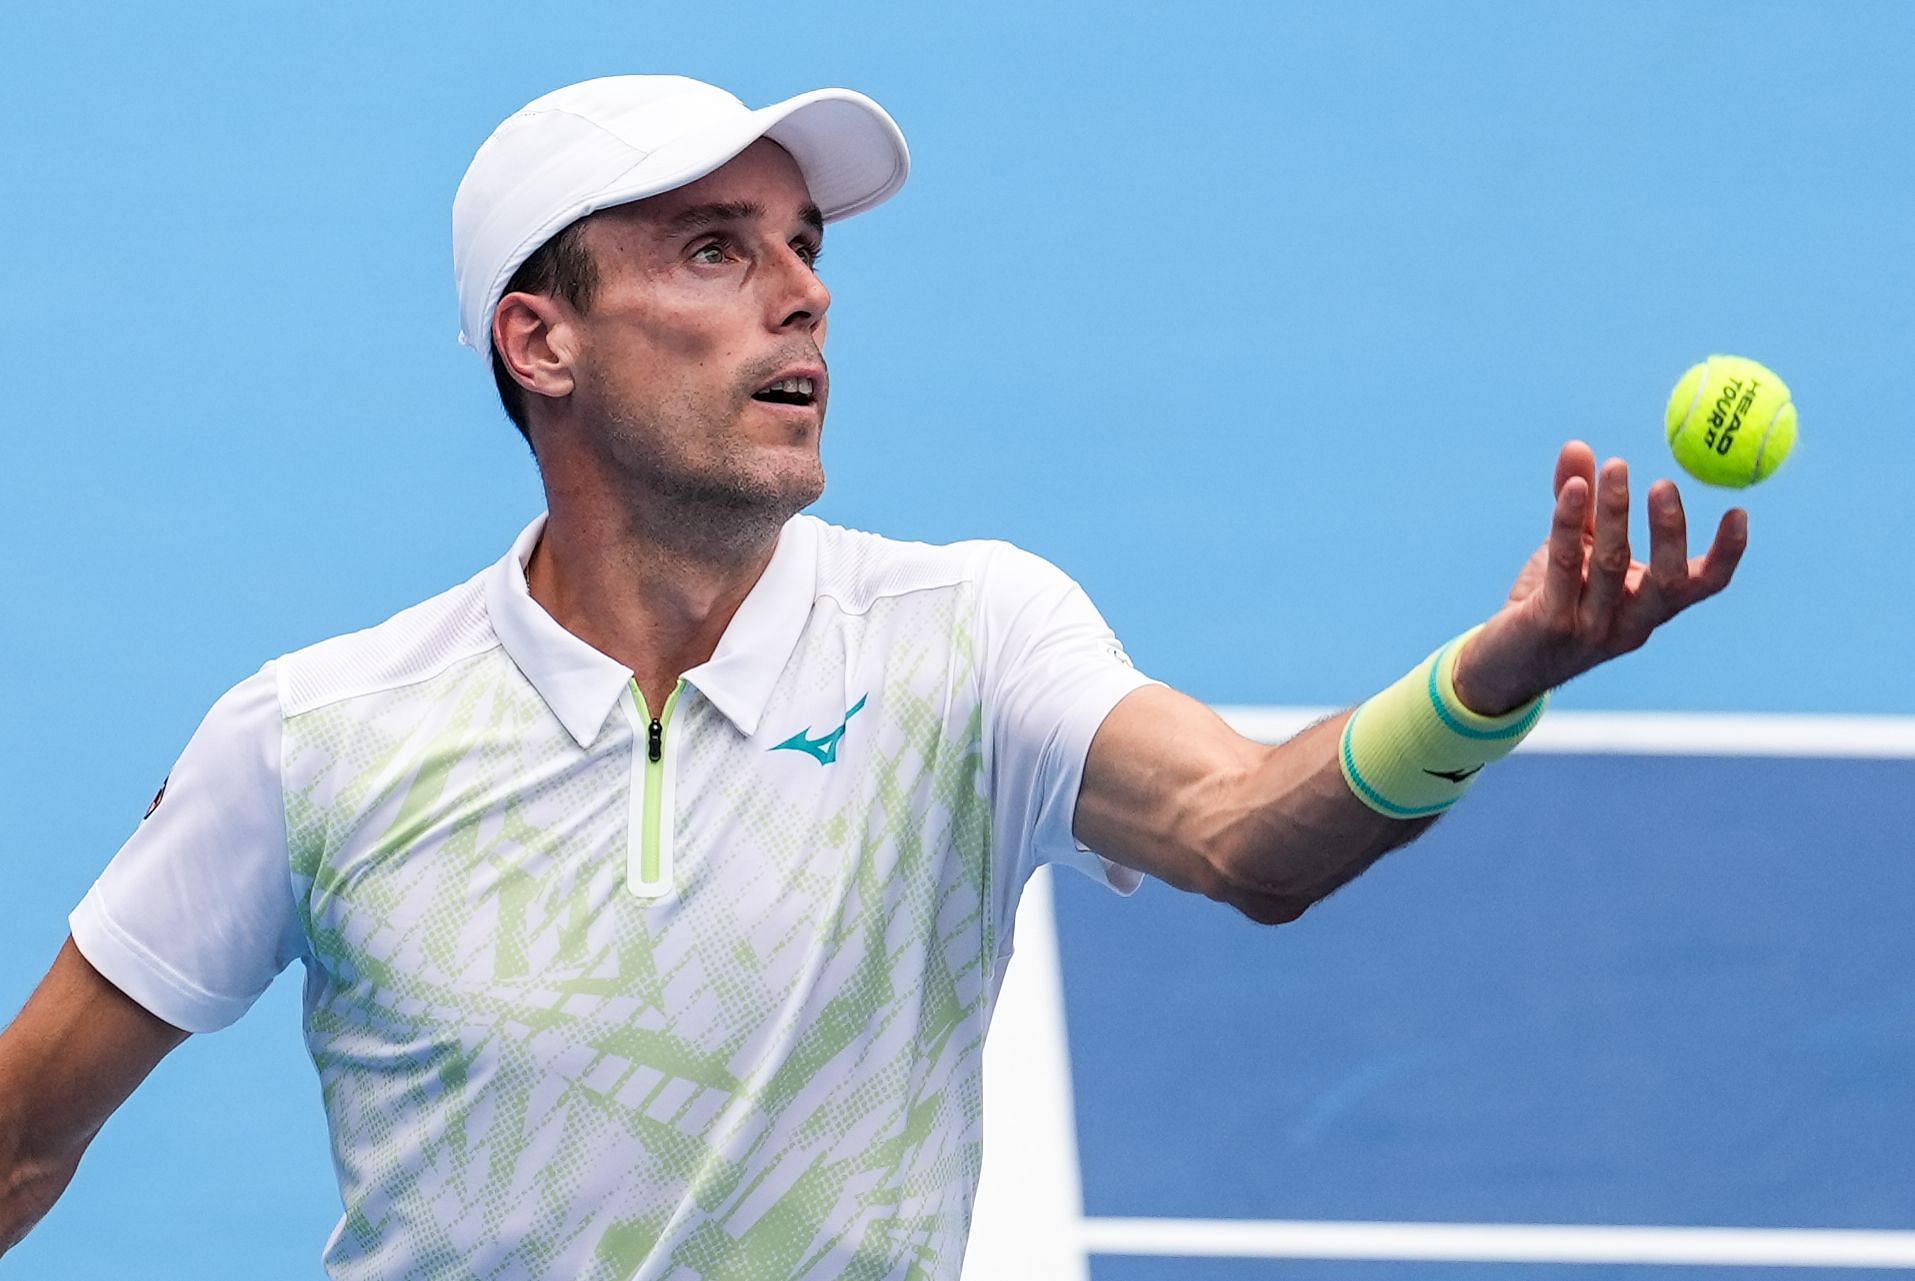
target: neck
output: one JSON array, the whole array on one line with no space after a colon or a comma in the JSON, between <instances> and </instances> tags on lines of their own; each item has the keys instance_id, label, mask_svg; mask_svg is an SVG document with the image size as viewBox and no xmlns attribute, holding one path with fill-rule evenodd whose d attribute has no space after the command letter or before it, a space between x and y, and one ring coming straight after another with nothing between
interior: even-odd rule
<instances>
[{"instance_id":1,"label":"neck","mask_svg":"<svg viewBox=\"0 0 1915 1281\"><path fill-rule=\"evenodd\" d=\"M708 660L735 613L770 562L781 526L759 518L749 531L735 531L722 538L701 540L686 535L696 523L673 519L671 513L645 503L610 504L591 491L554 486L547 477L548 521L525 572L531 596L564 628L632 670L649 708L656 714L684 672Z\"/></svg>"}]
</instances>

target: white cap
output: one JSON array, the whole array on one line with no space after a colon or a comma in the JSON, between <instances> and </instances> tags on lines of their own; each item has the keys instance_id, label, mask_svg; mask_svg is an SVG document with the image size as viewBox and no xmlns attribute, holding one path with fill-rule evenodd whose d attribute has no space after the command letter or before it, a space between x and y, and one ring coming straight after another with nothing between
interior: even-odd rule
<instances>
[{"instance_id":1,"label":"white cap","mask_svg":"<svg viewBox=\"0 0 1915 1281\"><path fill-rule=\"evenodd\" d=\"M537 98L501 123L474 155L453 201L453 254L463 342L489 361L492 314L513 272L545 242L585 215L684 186L716 170L762 136L774 140L791 154L827 223L882 204L902 186L909 168L909 154L899 127L879 105L858 92L837 88L818 89L754 111L724 90L686 77L630 75L585 80Z\"/></svg>"}]
</instances>

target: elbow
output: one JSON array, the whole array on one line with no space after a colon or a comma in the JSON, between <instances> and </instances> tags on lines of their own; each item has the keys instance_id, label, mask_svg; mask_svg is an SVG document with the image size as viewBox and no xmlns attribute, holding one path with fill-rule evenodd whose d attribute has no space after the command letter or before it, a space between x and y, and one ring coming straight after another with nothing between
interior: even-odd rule
<instances>
[{"instance_id":1,"label":"elbow","mask_svg":"<svg viewBox=\"0 0 1915 1281\"><path fill-rule=\"evenodd\" d=\"M1288 924L1300 919L1316 900L1295 896L1252 893L1240 895L1229 902L1241 914L1258 925L1272 926Z\"/></svg>"},{"instance_id":2,"label":"elbow","mask_svg":"<svg viewBox=\"0 0 1915 1281\"><path fill-rule=\"evenodd\" d=\"M1255 923L1266 925L1286 924L1296 920L1322 896L1273 884L1244 869L1242 864L1211 846L1185 847L1182 855L1165 866L1153 868L1153 874L1175 888L1230 906Z\"/></svg>"},{"instance_id":3,"label":"elbow","mask_svg":"<svg viewBox=\"0 0 1915 1281\"><path fill-rule=\"evenodd\" d=\"M1281 925L1295 921L1324 896L1324 890L1301 877L1306 865L1302 860L1272 856L1273 838L1281 835L1271 830L1269 807L1255 781L1255 764L1236 775L1212 782L1213 789L1202 804L1189 804L1165 835L1181 853L1176 863L1191 872L1185 888L1227 905L1259 925Z\"/></svg>"},{"instance_id":4,"label":"elbow","mask_svg":"<svg viewBox=\"0 0 1915 1281\"><path fill-rule=\"evenodd\" d=\"M1231 770L1219 770L1184 797L1161 839L1177 852L1174 862L1186 874L1183 887L1236 909L1260 925L1288 925L1324 897L1336 884L1325 885L1320 861L1298 828L1293 786L1271 773L1279 759L1273 749L1259 749Z\"/></svg>"},{"instance_id":5,"label":"elbow","mask_svg":"<svg viewBox=\"0 0 1915 1281\"><path fill-rule=\"evenodd\" d=\"M1289 884L1271 879L1267 865L1246 856L1236 843L1224 838L1210 844L1201 860L1205 872L1202 884L1196 888L1207 897L1231 907L1250 920L1261 925L1283 925L1296 921L1324 895L1312 887Z\"/></svg>"},{"instance_id":6,"label":"elbow","mask_svg":"<svg viewBox=\"0 0 1915 1281\"><path fill-rule=\"evenodd\" d=\"M1289 924L1299 919L1318 899L1310 895L1283 891L1260 885L1240 883L1230 883L1221 894L1212 896L1234 908L1242 915L1257 924L1271 926Z\"/></svg>"}]
</instances>

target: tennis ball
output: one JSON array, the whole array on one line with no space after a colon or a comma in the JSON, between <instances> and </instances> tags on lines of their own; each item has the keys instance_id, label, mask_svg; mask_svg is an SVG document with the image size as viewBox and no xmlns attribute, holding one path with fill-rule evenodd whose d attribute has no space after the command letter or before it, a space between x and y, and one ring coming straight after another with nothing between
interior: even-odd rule
<instances>
[{"instance_id":1,"label":"tennis ball","mask_svg":"<svg viewBox=\"0 0 1915 1281\"><path fill-rule=\"evenodd\" d=\"M1753 359L1715 354L1687 371L1670 394L1665 416L1668 443L1678 463L1694 477L1709 484L1741 488L1767 478L1786 460L1797 439L1797 414L1788 388L1774 373Z\"/></svg>"}]
</instances>

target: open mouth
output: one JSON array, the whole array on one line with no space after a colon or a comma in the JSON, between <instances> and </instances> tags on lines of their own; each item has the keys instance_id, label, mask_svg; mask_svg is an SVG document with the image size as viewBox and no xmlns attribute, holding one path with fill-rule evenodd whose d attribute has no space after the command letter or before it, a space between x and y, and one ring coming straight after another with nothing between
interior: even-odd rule
<instances>
[{"instance_id":1,"label":"open mouth","mask_svg":"<svg viewBox=\"0 0 1915 1281\"><path fill-rule=\"evenodd\" d=\"M816 404L816 385L811 377L791 377L774 382L754 393L751 398L762 403L807 407Z\"/></svg>"}]
</instances>

